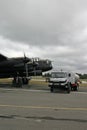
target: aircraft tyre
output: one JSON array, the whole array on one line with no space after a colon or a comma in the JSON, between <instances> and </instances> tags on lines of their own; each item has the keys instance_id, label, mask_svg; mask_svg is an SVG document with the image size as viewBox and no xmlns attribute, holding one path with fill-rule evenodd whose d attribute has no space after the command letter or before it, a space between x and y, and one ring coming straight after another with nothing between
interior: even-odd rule
<instances>
[{"instance_id":1,"label":"aircraft tyre","mask_svg":"<svg viewBox=\"0 0 87 130\"><path fill-rule=\"evenodd\" d=\"M12 84L13 87L22 87L22 78L21 77L17 77L13 79Z\"/></svg>"},{"instance_id":2,"label":"aircraft tyre","mask_svg":"<svg viewBox=\"0 0 87 130\"><path fill-rule=\"evenodd\" d=\"M23 78L22 79L23 84L26 84L27 85L29 80L27 80L29 79L25 77Z\"/></svg>"},{"instance_id":3,"label":"aircraft tyre","mask_svg":"<svg viewBox=\"0 0 87 130\"><path fill-rule=\"evenodd\" d=\"M54 91L54 87L52 86L50 86L50 91L53 92Z\"/></svg>"}]
</instances>

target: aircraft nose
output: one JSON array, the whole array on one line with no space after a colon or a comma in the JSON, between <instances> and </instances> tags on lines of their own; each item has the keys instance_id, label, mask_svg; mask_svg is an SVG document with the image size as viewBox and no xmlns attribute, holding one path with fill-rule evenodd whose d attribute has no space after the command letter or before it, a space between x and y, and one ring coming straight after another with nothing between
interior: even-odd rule
<instances>
[{"instance_id":1,"label":"aircraft nose","mask_svg":"<svg viewBox=\"0 0 87 130\"><path fill-rule=\"evenodd\" d=\"M52 69L53 68L51 63L50 65L50 69Z\"/></svg>"},{"instance_id":2,"label":"aircraft nose","mask_svg":"<svg viewBox=\"0 0 87 130\"><path fill-rule=\"evenodd\" d=\"M49 60L47 60L46 63L49 69L49 70L53 68L52 66L52 62Z\"/></svg>"}]
</instances>

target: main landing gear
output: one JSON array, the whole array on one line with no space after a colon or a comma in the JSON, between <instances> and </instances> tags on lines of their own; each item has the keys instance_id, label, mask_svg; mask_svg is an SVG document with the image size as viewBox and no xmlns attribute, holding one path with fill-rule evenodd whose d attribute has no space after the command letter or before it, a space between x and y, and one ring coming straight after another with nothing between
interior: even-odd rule
<instances>
[{"instance_id":1,"label":"main landing gear","mask_svg":"<svg viewBox=\"0 0 87 130\"><path fill-rule=\"evenodd\" d=\"M27 77L21 77L17 76L19 77L14 77L13 81L12 82L12 86L15 87L21 88L23 84L26 85L28 84L29 80Z\"/></svg>"}]
</instances>

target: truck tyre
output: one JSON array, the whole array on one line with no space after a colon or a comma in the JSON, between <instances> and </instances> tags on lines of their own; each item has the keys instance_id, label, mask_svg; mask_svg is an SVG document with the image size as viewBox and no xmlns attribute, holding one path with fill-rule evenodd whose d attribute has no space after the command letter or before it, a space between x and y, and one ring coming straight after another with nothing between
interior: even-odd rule
<instances>
[{"instance_id":1,"label":"truck tyre","mask_svg":"<svg viewBox=\"0 0 87 130\"><path fill-rule=\"evenodd\" d=\"M70 93L70 89L68 87L67 92L68 93Z\"/></svg>"},{"instance_id":2,"label":"truck tyre","mask_svg":"<svg viewBox=\"0 0 87 130\"><path fill-rule=\"evenodd\" d=\"M54 89L52 85L50 88L51 93L52 92L53 92Z\"/></svg>"},{"instance_id":3,"label":"truck tyre","mask_svg":"<svg viewBox=\"0 0 87 130\"><path fill-rule=\"evenodd\" d=\"M79 89L79 85L75 86L73 89L74 91L78 91Z\"/></svg>"},{"instance_id":4,"label":"truck tyre","mask_svg":"<svg viewBox=\"0 0 87 130\"><path fill-rule=\"evenodd\" d=\"M79 85L77 85L76 91L80 90L79 89Z\"/></svg>"},{"instance_id":5,"label":"truck tyre","mask_svg":"<svg viewBox=\"0 0 87 130\"><path fill-rule=\"evenodd\" d=\"M67 93L70 93L71 89L70 83L68 83Z\"/></svg>"}]
</instances>

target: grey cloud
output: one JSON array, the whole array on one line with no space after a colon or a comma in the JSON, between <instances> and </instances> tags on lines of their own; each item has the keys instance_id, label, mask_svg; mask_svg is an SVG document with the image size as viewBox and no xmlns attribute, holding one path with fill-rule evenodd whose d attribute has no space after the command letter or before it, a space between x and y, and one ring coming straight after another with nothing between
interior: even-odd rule
<instances>
[{"instance_id":1,"label":"grey cloud","mask_svg":"<svg viewBox=\"0 0 87 130\"><path fill-rule=\"evenodd\" d=\"M78 0L74 2L70 0L69 2L69 0L63 1L65 0L60 1L54 0L46 0L44 1L40 0L34 1L36 0L24 0L26 1L22 0L4 0L0 2L0 12L4 12L0 14L1 22L1 26L1 34L3 29L3 35L14 40L25 41L29 43L40 45L47 44L64 44L64 42L62 40L63 38L68 37L69 33L71 33L72 25L69 24L73 21L71 21L78 10L82 9L84 9L80 7L85 4L83 3L85 2L78 1ZM79 4L79 6L76 5Z\"/></svg>"},{"instance_id":2,"label":"grey cloud","mask_svg":"<svg viewBox=\"0 0 87 130\"><path fill-rule=\"evenodd\" d=\"M81 72L86 70L86 60L87 52L86 54L87 47L86 42L87 44L87 1L85 0L43 0L0 0L0 34L3 38L4 42L4 47L2 46L2 53L5 48L14 52L16 52L23 51L23 48L25 48L24 51L25 51L32 56L34 55L46 58L51 58L54 62L55 60L54 65L56 68L58 63L60 67L70 68L68 69L72 68L74 70L81 71ZM2 38L0 37L0 45L2 45L2 41ZM16 45L18 45L18 49L17 47ZM32 53L30 52L32 49Z\"/></svg>"}]
</instances>

